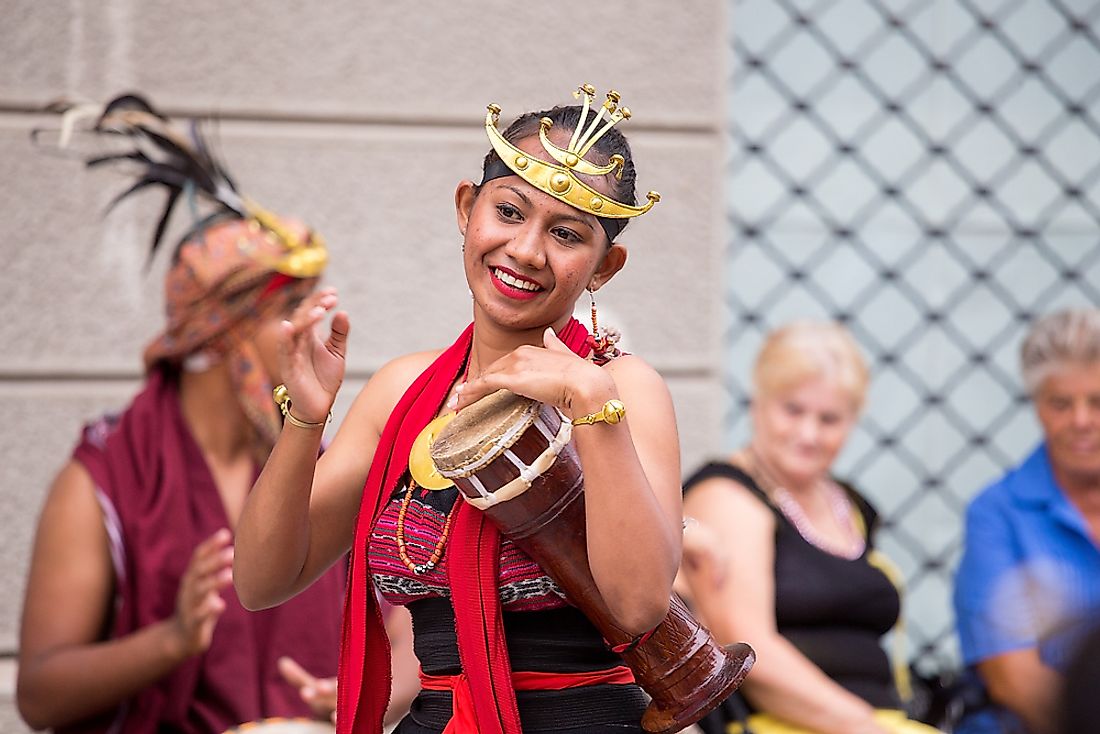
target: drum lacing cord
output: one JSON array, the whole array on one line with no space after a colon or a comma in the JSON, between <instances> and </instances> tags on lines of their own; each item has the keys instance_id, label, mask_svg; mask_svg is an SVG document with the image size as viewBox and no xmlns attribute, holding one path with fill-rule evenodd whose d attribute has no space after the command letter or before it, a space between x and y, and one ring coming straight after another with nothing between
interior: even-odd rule
<instances>
[{"instance_id":1,"label":"drum lacing cord","mask_svg":"<svg viewBox=\"0 0 1100 734\"><path fill-rule=\"evenodd\" d=\"M636 648L650 639L657 629L655 626L654 628L646 632L640 634L636 636L629 641L618 645L610 645L605 639L605 642L611 651L617 654L629 653L636 649Z\"/></svg>"}]
</instances>

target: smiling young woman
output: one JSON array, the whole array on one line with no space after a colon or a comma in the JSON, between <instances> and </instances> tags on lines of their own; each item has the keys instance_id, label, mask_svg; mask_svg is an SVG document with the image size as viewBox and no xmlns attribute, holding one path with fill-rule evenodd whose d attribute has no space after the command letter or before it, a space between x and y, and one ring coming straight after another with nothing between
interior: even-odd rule
<instances>
[{"instance_id":1,"label":"smiling young woman","mask_svg":"<svg viewBox=\"0 0 1100 734\"><path fill-rule=\"evenodd\" d=\"M626 248L616 240L627 220L648 210L659 197L635 206L632 152L615 125L630 115L612 91L602 108L591 105L595 91L586 85L577 94L583 104L521 115L503 134L496 127L499 109L490 105L485 127L493 147L485 159L481 184L462 180L455 192L456 223L464 238L464 270L473 299L473 322L451 347L397 358L379 370L358 396L330 448L317 460L320 426L331 408L344 373L349 317L336 312L327 340L315 335L315 325L338 304L333 292L307 299L283 327L283 371L295 421L285 428L246 505L239 527L234 580L244 604L256 609L277 604L297 593L351 548L352 566L345 625L337 721L339 732L379 731L389 691L384 639L377 619L378 597L408 607L413 619L416 649L426 682L457 676L456 688L421 690L397 732L482 731L584 731L638 731L647 697L621 674L622 660L533 560L509 542L482 530L475 510L457 499L457 489L423 490L408 473L410 447L429 421L502 388L555 407L568 419L586 419L572 439L584 472L589 565L600 593L620 628L642 636L665 617L680 550L679 449L671 398L660 376L636 355L607 360L613 350L571 317L578 298L605 285L626 263ZM476 610L460 602L463 589L476 582L470 567L447 563L457 546L495 569L498 595ZM470 623L507 642L508 655L487 657L460 633ZM555 683L517 692L510 673L549 675ZM627 418L616 423L591 417L620 403ZM622 538L639 539L623 554Z\"/></svg>"}]
</instances>

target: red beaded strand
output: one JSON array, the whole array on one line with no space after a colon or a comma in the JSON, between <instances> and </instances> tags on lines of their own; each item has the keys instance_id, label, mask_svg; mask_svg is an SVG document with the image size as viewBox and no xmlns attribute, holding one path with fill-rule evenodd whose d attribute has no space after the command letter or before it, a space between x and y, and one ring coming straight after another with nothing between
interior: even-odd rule
<instances>
[{"instance_id":1,"label":"red beaded strand","mask_svg":"<svg viewBox=\"0 0 1100 734\"><path fill-rule=\"evenodd\" d=\"M417 486L410 476L409 486L399 508L396 530L396 540L400 559L409 570L418 576L433 570L442 557L448 537L455 511L460 500L456 497L455 502L447 516L439 539L427 562L423 564L415 564L408 555L404 532L405 518L413 493Z\"/></svg>"}]
</instances>

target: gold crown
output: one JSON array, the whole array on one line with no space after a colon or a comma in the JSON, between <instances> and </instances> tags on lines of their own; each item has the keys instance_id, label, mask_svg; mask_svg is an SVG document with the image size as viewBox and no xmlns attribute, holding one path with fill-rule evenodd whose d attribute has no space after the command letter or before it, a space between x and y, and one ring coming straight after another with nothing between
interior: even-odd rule
<instances>
[{"instance_id":1,"label":"gold crown","mask_svg":"<svg viewBox=\"0 0 1100 734\"><path fill-rule=\"evenodd\" d=\"M578 209L602 218L623 219L634 217L644 213L661 199L656 191L648 192L646 205L635 206L613 200L582 182L576 174L601 175L612 173L620 179L625 161L619 154L613 155L607 165L597 165L584 158L600 138L621 121L632 116L628 108L619 106L620 95L613 90L607 93L607 99L589 121L589 113L596 90L591 84L584 84L573 93L576 98L584 97L581 115L567 149L562 149L548 140L547 133L554 123L548 118L541 118L539 135L543 148L559 165L532 157L506 140L496 126L501 109L497 104L489 104L485 125L488 136L494 149L506 166L536 188Z\"/></svg>"},{"instance_id":2,"label":"gold crown","mask_svg":"<svg viewBox=\"0 0 1100 734\"><path fill-rule=\"evenodd\" d=\"M328 254L324 238L319 234L312 231L304 238L289 228L273 213L247 199L244 204L250 220L265 231L284 251L276 256L265 258L265 264L277 272L296 278L311 278L320 276L328 263Z\"/></svg>"}]
</instances>

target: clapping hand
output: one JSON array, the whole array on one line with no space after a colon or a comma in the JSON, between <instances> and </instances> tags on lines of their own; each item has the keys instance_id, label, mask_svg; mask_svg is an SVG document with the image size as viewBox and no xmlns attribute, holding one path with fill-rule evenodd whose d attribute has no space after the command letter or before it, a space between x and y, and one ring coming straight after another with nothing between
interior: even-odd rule
<instances>
[{"instance_id":1,"label":"clapping hand","mask_svg":"<svg viewBox=\"0 0 1100 734\"><path fill-rule=\"evenodd\" d=\"M183 656L188 657L204 652L210 646L215 626L226 606L226 602L221 596L221 591L231 584L233 555L232 538L229 530L223 528L206 539L196 547L181 579L177 595L176 612L173 618L174 628Z\"/></svg>"},{"instance_id":2,"label":"clapping hand","mask_svg":"<svg viewBox=\"0 0 1100 734\"><path fill-rule=\"evenodd\" d=\"M317 328L322 319L337 306L338 300L335 289L330 288L317 291L303 300L288 320L283 321L279 344L279 360L281 376L292 401L292 415L299 420L310 423L324 423L345 375L347 341L350 325L348 315L343 311L334 313L328 338L322 341Z\"/></svg>"},{"instance_id":3,"label":"clapping hand","mask_svg":"<svg viewBox=\"0 0 1100 734\"><path fill-rule=\"evenodd\" d=\"M298 690L302 700L306 702L317 716L330 719L335 723L336 697L337 683L335 678L317 678L308 672L292 658L284 656L278 659L278 668L284 679Z\"/></svg>"}]
</instances>

